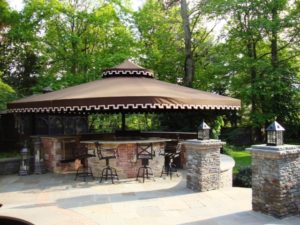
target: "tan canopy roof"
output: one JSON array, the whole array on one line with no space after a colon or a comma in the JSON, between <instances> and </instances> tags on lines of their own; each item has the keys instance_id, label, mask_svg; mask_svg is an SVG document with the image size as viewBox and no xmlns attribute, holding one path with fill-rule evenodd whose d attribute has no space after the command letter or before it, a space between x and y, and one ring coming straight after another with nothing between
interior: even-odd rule
<instances>
[{"instance_id":1,"label":"tan canopy roof","mask_svg":"<svg viewBox=\"0 0 300 225\"><path fill-rule=\"evenodd\" d=\"M127 61L119 65L103 72L103 79L44 94L36 95L20 99L9 104L8 108L10 112L18 112L22 113L29 112L55 112L78 111L110 111L143 110L176 109L215 109L236 110L240 108L240 100L177 85L157 80L152 78L153 76L152 72Z\"/></svg>"}]
</instances>

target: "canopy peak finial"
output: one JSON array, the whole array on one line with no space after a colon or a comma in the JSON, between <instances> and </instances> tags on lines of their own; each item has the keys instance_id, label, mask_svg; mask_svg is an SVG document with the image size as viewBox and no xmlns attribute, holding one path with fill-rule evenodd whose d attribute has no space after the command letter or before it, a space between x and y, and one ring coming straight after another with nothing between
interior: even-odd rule
<instances>
[{"instance_id":1,"label":"canopy peak finial","mask_svg":"<svg viewBox=\"0 0 300 225\"><path fill-rule=\"evenodd\" d=\"M154 76L152 71L144 68L138 65L127 59L128 60L124 60L122 63L115 66L111 68L104 70L103 75L102 73L103 78L114 77L144 77L153 78Z\"/></svg>"}]
</instances>

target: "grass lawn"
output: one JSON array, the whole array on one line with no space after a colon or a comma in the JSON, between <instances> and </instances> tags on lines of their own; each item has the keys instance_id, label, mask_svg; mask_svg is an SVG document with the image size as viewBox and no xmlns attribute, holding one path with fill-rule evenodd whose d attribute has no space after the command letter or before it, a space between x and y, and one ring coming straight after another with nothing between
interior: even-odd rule
<instances>
[{"instance_id":1,"label":"grass lawn","mask_svg":"<svg viewBox=\"0 0 300 225\"><path fill-rule=\"evenodd\" d=\"M300 141L299 140L291 139L287 139L289 140L284 140L284 144L298 145L300 145Z\"/></svg>"},{"instance_id":2,"label":"grass lawn","mask_svg":"<svg viewBox=\"0 0 300 225\"><path fill-rule=\"evenodd\" d=\"M13 151L9 152L0 152L0 159L6 158L19 157L20 157L20 153L16 151Z\"/></svg>"},{"instance_id":3,"label":"grass lawn","mask_svg":"<svg viewBox=\"0 0 300 225\"><path fill-rule=\"evenodd\" d=\"M224 148L224 153L234 158L235 162L235 166L232 173L237 174L240 169L240 168L248 166L252 165L251 164L251 157L250 152L245 151L245 149L248 147L244 146L239 146L229 145L225 145Z\"/></svg>"}]
</instances>

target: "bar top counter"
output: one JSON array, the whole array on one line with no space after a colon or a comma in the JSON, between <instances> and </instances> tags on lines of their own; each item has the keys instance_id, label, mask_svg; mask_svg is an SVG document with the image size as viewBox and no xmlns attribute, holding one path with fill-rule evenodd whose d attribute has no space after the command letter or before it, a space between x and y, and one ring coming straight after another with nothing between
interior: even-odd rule
<instances>
[{"instance_id":1,"label":"bar top counter","mask_svg":"<svg viewBox=\"0 0 300 225\"><path fill-rule=\"evenodd\" d=\"M116 145L123 144L143 144L156 143L160 143L165 142L172 141L172 139L158 138L145 138L141 139L133 138L115 138L117 139L107 140L88 140L80 141L80 143L85 144L92 144L96 143L103 144L118 144Z\"/></svg>"}]
</instances>

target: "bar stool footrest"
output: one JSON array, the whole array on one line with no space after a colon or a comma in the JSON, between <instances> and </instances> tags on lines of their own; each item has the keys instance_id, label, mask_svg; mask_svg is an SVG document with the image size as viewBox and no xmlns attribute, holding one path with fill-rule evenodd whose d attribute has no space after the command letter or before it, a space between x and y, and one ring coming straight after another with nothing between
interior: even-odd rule
<instances>
[{"instance_id":1,"label":"bar stool footrest","mask_svg":"<svg viewBox=\"0 0 300 225\"><path fill-rule=\"evenodd\" d=\"M77 180L78 177L81 178L85 179L83 180L86 181L86 178L90 177L94 180L95 179L93 175L92 171L90 167L87 168L79 167L76 172L75 179L73 180Z\"/></svg>"},{"instance_id":2,"label":"bar stool footrest","mask_svg":"<svg viewBox=\"0 0 300 225\"><path fill-rule=\"evenodd\" d=\"M147 166L142 166L144 167L140 167L138 170L137 176L136 178L137 182L139 178L143 178L143 184L145 179L145 178L150 179L149 175L152 176L152 177L155 182L154 174L151 167ZM142 174L140 173L142 170Z\"/></svg>"},{"instance_id":3,"label":"bar stool footrest","mask_svg":"<svg viewBox=\"0 0 300 225\"><path fill-rule=\"evenodd\" d=\"M100 180L99 182L101 183L104 178L107 182L108 179L111 179L112 183L114 183L114 179L120 180L119 179L116 169L112 167L108 166L109 167L105 167L102 171L101 175Z\"/></svg>"}]
</instances>

